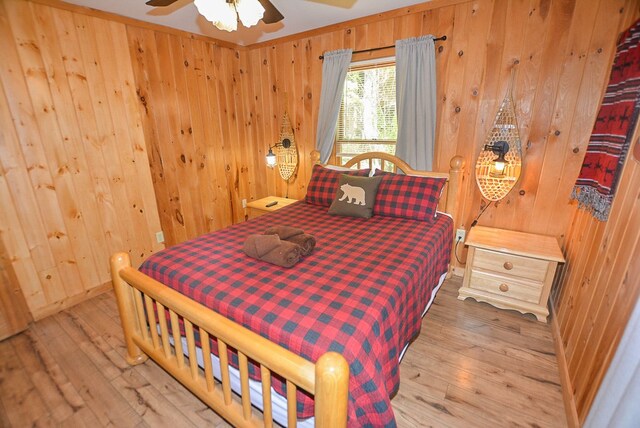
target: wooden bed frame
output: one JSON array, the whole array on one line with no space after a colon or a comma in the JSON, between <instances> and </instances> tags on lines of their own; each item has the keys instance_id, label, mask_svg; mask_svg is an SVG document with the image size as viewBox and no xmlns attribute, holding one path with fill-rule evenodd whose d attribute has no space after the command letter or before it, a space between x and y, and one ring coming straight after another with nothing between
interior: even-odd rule
<instances>
[{"instance_id":1,"label":"wooden bed frame","mask_svg":"<svg viewBox=\"0 0 640 428\"><path fill-rule=\"evenodd\" d=\"M220 415L235 426L272 426L271 374L276 373L286 380L288 426L296 426L296 392L298 387L315 397L315 425L320 428L346 427L347 421L349 367L343 356L333 352L326 353L314 364L213 311L134 269L127 253L116 253L111 258L112 279L126 342L128 363L133 365L143 363L150 357ZM374 152L354 157L346 166L377 167L390 171L402 170L405 174L446 178L448 182L442 210L455 217L463 160L457 156L451 160L449 173L438 173L413 170L409 165L395 156ZM253 409L250 400L248 359L260 365L264 412ZM238 396L231 391L227 351L229 346L237 350L242 394ZM210 352L209 338L217 338L219 351L221 382L214 378ZM198 367L194 326L198 326L205 369ZM189 357L184 356L180 332L179 317L184 318L184 329ZM170 313L169 322L162 316L156 318L156 313L165 313L165 308ZM312 152L312 159L317 160L318 155ZM160 333L153 327L159 325Z\"/></svg>"}]
</instances>

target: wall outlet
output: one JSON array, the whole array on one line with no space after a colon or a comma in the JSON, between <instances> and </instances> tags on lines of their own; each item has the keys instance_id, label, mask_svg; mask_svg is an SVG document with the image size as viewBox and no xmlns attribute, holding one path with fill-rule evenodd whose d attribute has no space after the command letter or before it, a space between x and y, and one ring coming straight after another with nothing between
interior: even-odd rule
<instances>
[{"instance_id":1,"label":"wall outlet","mask_svg":"<svg viewBox=\"0 0 640 428\"><path fill-rule=\"evenodd\" d=\"M157 243L164 243L165 240L164 237L163 231L158 231L160 232L156 232L156 239Z\"/></svg>"},{"instance_id":2,"label":"wall outlet","mask_svg":"<svg viewBox=\"0 0 640 428\"><path fill-rule=\"evenodd\" d=\"M466 235L466 230L463 228L459 228L456 232L456 242L460 242L459 241L464 243Z\"/></svg>"},{"instance_id":3,"label":"wall outlet","mask_svg":"<svg viewBox=\"0 0 640 428\"><path fill-rule=\"evenodd\" d=\"M247 203L246 199L242 199L242 206L243 208L247 208Z\"/></svg>"}]
</instances>

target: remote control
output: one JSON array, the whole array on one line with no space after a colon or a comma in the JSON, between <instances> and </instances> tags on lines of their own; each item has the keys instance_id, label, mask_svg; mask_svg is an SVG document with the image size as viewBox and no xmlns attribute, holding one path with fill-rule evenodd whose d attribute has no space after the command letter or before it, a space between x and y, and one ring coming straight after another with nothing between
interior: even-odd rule
<instances>
[{"instance_id":1,"label":"remote control","mask_svg":"<svg viewBox=\"0 0 640 428\"><path fill-rule=\"evenodd\" d=\"M272 202L271 202L265 205L265 207L271 207L277 205L278 201L274 201Z\"/></svg>"}]
</instances>

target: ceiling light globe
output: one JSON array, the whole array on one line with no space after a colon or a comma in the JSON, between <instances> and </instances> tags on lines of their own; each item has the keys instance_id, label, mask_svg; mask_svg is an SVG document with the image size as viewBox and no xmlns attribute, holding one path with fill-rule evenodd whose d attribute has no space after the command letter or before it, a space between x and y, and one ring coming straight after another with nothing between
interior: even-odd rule
<instances>
[{"instance_id":1,"label":"ceiling light globe","mask_svg":"<svg viewBox=\"0 0 640 428\"><path fill-rule=\"evenodd\" d=\"M238 0L235 2L235 6L242 24L246 27L250 27L257 24L258 21L263 17L265 10L264 8L258 0Z\"/></svg>"},{"instance_id":2,"label":"ceiling light globe","mask_svg":"<svg viewBox=\"0 0 640 428\"><path fill-rule=\"evenodd\" d=\"M229 32L237 30L237 16L233 4L225 2L227 0L194 0L194 3L199 13L221 30L227 31Z\"/></svg>"}]
</instances>

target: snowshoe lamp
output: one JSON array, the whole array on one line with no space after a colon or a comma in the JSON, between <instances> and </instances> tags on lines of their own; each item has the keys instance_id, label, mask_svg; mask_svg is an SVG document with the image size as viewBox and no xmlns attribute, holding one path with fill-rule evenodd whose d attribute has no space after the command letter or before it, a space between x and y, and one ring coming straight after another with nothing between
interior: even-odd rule
<instances>
[{"instance_id":1,"label":"snowshoe lamp","mask_svg":"<svg viewBox=\"0 0 640 428\"><path fill-rule=\"evenodd\" d=\"M514 106L512 98L513 74L507 95L502 102L493 124L482 146L475 168L477 184L484 198L494 202L503 199L516 184L521 173L522 161L522 152Z\"/></svg>"}]
</instances>

